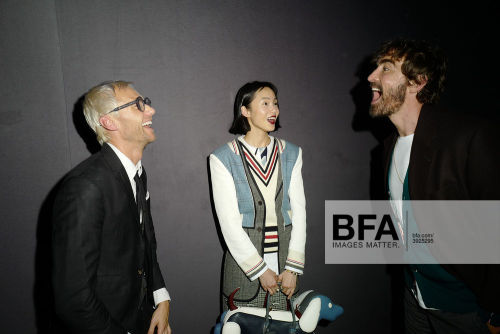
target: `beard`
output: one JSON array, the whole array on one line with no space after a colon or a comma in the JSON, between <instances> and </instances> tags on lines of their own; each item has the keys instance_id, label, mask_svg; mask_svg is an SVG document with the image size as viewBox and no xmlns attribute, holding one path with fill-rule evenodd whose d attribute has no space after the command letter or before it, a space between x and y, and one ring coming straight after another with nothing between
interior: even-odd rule
<instances>
[{"instance_id":1,"label":"beard","mask_svg":"<svg viewBox=\"0 0 500 334\"><path fill-rule=\"evenodd\" d=\"M371 104L370 109L370 116L374 117L378 117L389 116L397 112L400 108L404 102L407 85L406 83L402 83L395 88L388 89L387 91L383 91L381 96L376 104Z\"/></svg>"}]
</instances>

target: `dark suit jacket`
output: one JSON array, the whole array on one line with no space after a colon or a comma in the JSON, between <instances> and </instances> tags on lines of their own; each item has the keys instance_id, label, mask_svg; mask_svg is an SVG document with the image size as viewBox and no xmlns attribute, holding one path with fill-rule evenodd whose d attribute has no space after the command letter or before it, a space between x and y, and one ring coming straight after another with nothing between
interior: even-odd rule
<instances>
[{"instance_id":1,"label":"dark suit jacket","mask_svg":"<svg viewBox=\"0 0 500 334\"><path fill-rule=\"evenodd\" d=\"M56 198L53 213L53 282L56 312L75 333L140 333L149 323L152 312L152 292L165 286L156 257L156 244L152 222L146 226L144 236L140 231L139 214L129 179L123 166L111 147L104 143L102 150L81 163L66 175ZM144 293L141 287L143 279L141 274L145 267L146 255L151 263L146 274L148 283L146 303L149 307L139 309Z\"/></svg>"},{"instance_id":2,"label":"dark suit jacket","mask_svg":"<svg viewBox=\"0 0 500 334\"><path fill-rule=\"evenodd\" d=\"M477 119L469 115L462 115L453 113L443 112L434 107L424 106L421 111L415 132L411 150L408 171L410 200L500 200L500 138L498 134L500 127L497 123ZM461 265L443 264L442 266L449 272L466 283L476 295L480 306L486 310L500 313L500 265ZM388 193L388 173L393 149L398 136L396 132L386 140L384 153L385 169L385 185Z\"/></svg>"}]
</instances>

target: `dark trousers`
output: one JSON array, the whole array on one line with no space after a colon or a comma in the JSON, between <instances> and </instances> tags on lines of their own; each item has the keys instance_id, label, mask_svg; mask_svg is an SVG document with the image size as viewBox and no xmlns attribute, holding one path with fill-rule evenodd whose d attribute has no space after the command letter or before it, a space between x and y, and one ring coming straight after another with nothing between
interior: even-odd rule
<instances>
[{"instance_id":1,"label":"dark trousers","mask_svg":"<svg viewBox=\"0 0 500 334\"><path fill-rule=\"evenodd\" d=\"M139 306L137 321L135 331L134 329L133 334L146 334L148 331L150 326L152 315L154 311L153 306L149 303L147 302L147 298L144 298L144 300L140 307Z\"/></svg>"},{"instance_id":2,"label":"dark trousers","mask_svg":"<svg viewBox=\"0 0 500 334\"><path fill-rule=\"evenodd\" d=\"M485 323L480 319L479 315L475 312L461 314L457 313L448 312L440 310L429 310L421 308L413 294L407 287L404 298L405 310L405 334L446 334L451 333L476 334L489 334L489 331Z\"/></svg>"}]
</instances>

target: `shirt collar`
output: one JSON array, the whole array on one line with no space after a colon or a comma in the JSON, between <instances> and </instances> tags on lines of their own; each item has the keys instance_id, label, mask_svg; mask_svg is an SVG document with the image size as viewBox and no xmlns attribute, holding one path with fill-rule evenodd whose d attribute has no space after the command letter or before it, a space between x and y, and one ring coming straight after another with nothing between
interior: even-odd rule
<instances>
[{"instance_id":1,"label":"shirt collar","mask_svg":"<svg viewBox=\"0 0 500 334\"><path fill-rule=\"evenodd\" d=\"M256 152L258 148L253 146L249 144L244 140L244 136L243 135L238 138L249 150L255 157L255 152ZM268 148L268 152L271 152L272 149L274 144L274 138L273 136L269 136L270 138L270 142L266 147Z\"/></svg>"},{"instance_id":2,"label":"shirt collar","mask_svg":"<svg viewBox=\"0 0 500 334\"><path fill-rule=\"evenodd\" d=\"M116 154L121 162L126 171L127 175L132 183L134 180L135 175L138 171L140 177L142 173L142 164L140 159L136 165L123 153L120 150L110 143L107 143L113 150Z\"/></svg>"}]
</instances>

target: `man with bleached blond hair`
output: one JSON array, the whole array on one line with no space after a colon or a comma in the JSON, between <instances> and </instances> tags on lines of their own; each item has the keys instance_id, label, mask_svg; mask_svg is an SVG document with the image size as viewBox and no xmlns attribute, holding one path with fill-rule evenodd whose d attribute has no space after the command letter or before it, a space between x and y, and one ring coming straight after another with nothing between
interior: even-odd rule
<instances>
[{"instance_id":1,"label":"man with bleached blond hair","mask_svg":"<svg viewBox=\"0 0 500 334\"><path fill-rule=\"evenodd\" d=\"M149 98L141 96L129 82L115 81L101 84L91 89L85 96L84 112L87 122L96 134L102 149L71 170L63 180L55 201L53 212L53 282L56 312L73 333L149 333L170 334L169 317L170 300L156 256L156 242L150 209L146 173L141 161L144 148L156 138L151 122L155 111Z\"/></svg>"}]
</instances>

